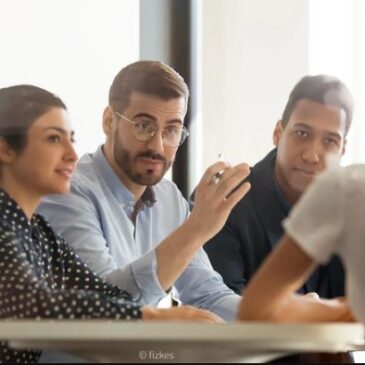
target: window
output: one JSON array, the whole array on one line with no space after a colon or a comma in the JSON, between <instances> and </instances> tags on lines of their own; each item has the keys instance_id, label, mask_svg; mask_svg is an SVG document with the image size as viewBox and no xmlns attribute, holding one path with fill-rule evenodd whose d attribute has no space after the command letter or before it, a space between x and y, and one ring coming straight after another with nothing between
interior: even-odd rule
<instances>
[{"instance_id":1,"label":"window","mask_svg":"<svg viewBox=\"0 0 365 365\"><path fill-rule=\"evenodd\" d=\"M67 105L76 131L76 148L79 154L93 152L104 139L102 128L102 112L107 103L108 89L116 73L125 65L139 58L139 2L134 0L79 0L75 1L67 0L0 0L0 42L1 46L0 73L0 87L22 83L28 83L43 87L59 95Z\"/></svg>"}]
</instances>

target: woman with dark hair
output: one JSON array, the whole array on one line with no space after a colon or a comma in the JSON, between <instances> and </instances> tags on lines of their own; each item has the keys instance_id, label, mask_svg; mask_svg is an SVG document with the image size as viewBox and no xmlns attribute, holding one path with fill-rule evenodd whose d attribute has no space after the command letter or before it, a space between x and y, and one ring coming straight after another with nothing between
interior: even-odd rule
<instances>
[{"instance_id":1,"label":"woman with dark hair","mask_svg":"<svg viewBox=\"0 0 365 365\"><path fill-rule=\"evenodd\" d=\"M34 213L44 194L66 193L70 186L70 178L76 164L77 156L73 147L74 135L64 103L56 96L41 88L29 85L19 85L0 89L0 281L0 319L75 319L106 318L131 320L136 319L150 320L179 319L199 320L209 322L219 322L220 318L207 311L193 308L189 306L169 309L141 308L127 292L112 286L91 272L66 243L55 233L42 216ZM40 355L40 351L13 351L4 342L0 344L0 362L36 362Z\"/></svg>"}]
</instances>

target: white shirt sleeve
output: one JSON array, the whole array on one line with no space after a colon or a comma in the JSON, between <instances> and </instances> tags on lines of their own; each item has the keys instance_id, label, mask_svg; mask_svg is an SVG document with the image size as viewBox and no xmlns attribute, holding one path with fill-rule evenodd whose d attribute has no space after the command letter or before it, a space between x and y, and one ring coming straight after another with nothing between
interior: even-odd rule
<instances>
[{"instance_id":1,"label":"white shirt sleeve","mask_svg":"<svg viewBox=\"0 0 365 365\"><path fill-rule=\"evenodd\" d=\"M344 219L343 215L344 209L343 169L339 168L328 172L325 172L315 179L292 210L289 216L283 223L284 228L287 234L296 241L299 246L315 261L323 264L327 262L333 254L337 252L339 243L343 234L344 224Z\"/></svg>"}]
</instances>

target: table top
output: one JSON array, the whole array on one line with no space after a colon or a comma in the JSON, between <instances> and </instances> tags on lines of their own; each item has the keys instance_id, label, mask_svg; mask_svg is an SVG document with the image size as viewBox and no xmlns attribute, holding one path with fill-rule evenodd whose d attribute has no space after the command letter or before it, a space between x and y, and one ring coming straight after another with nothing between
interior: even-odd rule
<instances>
[{"instance_id":1,"label":"table top","mask_svg":"<svg viewBox=\"0 0 365 365\"><path fill-rule=\"evenodd\" d=\"M344 352L353 349L360 349L364 344L364 327L357 323L290 324L259 322L241 322L221 324L210 324L179 322L132 322L96 320L82 321L29 321L18 320L14 321L0 321L0 339L8 341L13 348L37 348L67 351L97 361L137 362L142 361L224 362L241 360L254 361L263 361L287 354L301 352Z\"/></svg>"}]
</instances>

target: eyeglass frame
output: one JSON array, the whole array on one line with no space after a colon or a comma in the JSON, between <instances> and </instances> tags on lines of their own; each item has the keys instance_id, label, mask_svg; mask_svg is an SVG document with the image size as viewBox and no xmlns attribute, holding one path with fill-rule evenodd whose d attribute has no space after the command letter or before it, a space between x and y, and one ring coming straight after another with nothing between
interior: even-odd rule
<instances>
[{"instance_id":1,"label":"eyeglass frame","mask_svg":"<svg viewBox=\"0 0 365 365\"><path fill-rule=\"evenodd\" d=\"M185 137L181 139L180 143L177 145L171 146L167 144L166 143L164 134L164 130L163 128L162 135L162 140L164 145L168 147L175 148L177 148L181 146L189 135L190 135L188 131L184 125L181 125L182 134L180 135L183 136L185 132ZM133 125L135 128L136 124L137 124L141 123L132 120L124 116L124 115L117 111L113 111L115 115L127 121ZM134 135L137 140L142 142L146 142L151 140L157 133L159 129L160 128L156 128L156 129L150 136L148 139L139 139L134 129L133 130ZM153 124L151 121L151 125Z\"/></svg>"}]
</instances>

